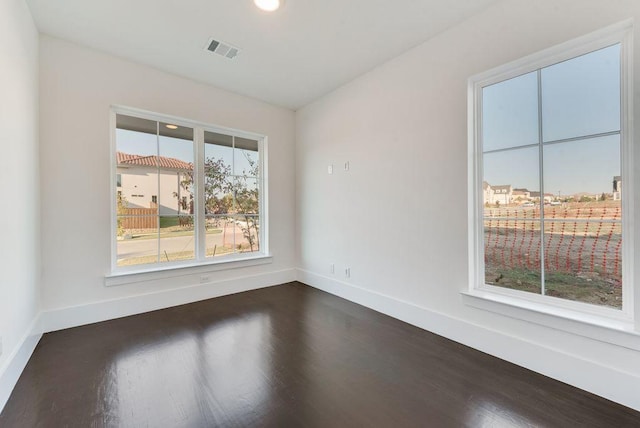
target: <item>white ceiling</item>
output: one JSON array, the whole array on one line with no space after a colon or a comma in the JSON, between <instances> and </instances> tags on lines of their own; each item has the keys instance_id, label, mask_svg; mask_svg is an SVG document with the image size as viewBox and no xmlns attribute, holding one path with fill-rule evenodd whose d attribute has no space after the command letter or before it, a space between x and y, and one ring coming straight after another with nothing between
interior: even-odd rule
<instances>
[{"instance_id":1,"label":"white ceiling","mask_svg":"<svg viewBox=\"0 0 640 428\"><path fill-rule=\"evenodd\" d=\"M267 13L256 9L251 0L27 0L40 32L65 39L179 75L288 108L297 109L448 28L483 10L495 0L286 0L284 8L274 13ZM241 48L241 54L233 60L203 50L210 36Z\"/></svg>"}]
</instances>

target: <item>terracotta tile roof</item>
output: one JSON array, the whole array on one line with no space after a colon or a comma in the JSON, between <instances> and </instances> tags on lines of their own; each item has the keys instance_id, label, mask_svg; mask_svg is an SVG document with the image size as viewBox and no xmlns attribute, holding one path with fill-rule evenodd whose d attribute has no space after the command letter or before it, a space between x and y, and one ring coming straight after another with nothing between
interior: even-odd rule
<instances>
[{"instance_id":1,"label":"terracotta tile roof","mask_svg":"<svg viewBox=\"0 0 640 428\"><path fill-rule=\"evenodd\" d=\"M117 165L130 165L154 167L158 166L162 168L184 170L193 170L193 164L185 162L181 160L173 158L153 155L145 156L124 153L122 152L117 152Z\"/></svg>"}]
</instances>

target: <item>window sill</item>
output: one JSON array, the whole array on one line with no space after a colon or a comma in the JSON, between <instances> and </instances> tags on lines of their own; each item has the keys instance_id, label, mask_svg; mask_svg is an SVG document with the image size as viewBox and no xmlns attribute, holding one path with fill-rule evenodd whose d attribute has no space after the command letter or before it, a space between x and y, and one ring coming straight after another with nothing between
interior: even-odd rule
<instances>
[{"instance_id":1,"label":"window sill","mask_svg":"<svg viewBox=\"0 0 640 428\"><path fill-rule=\"evenodd\" d=\"M220 260L169 265L155 266L152 268L117 271L105 276L105 286L115 286L161 279L228 270L272 263L272 256L262 254L239 258L235 258L227 260Z\"/></svg>"},{"instance_id":2,"label":"window sill","mask_svg":"<svg viewBox=\"0 0 640 428\"><path fill-rule=\"evenodd\" d=\"M479 290L461 292L465 304L472 307L500 314L509 317L529 322L582 336L591 339L624 347L633 350L640 351L640 332L636 331L632 321L614 319L597 315L589 314L539 303Z\"/></svg>"}]
</instances>

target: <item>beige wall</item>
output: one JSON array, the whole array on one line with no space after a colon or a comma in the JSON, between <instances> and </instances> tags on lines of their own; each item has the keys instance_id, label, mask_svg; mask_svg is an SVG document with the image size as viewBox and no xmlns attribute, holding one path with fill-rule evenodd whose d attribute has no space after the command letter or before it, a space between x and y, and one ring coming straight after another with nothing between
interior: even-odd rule
<instances>
[{"instance_id":1,"label":"beige wall","mask_svg":"<svg viewBox=\"0 0 640 428\"><path fill-rule=\"evenodd\" d=\"M11 358L16 353L36 316L39 308L40 260L40 195L38 159L38 34L26 5L23 0L0 0L0 148L3 162L0 171L0 179L7 196L3 199L0 220L2 227L0 266L0 339L2 343L0 354L0 410L9 391L2 380Z\"/></svg>"}]
</instances>

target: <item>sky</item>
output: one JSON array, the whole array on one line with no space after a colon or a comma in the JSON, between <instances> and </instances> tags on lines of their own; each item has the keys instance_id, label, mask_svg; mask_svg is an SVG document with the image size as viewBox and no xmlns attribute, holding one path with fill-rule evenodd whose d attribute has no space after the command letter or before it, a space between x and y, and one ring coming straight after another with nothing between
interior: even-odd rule
<instances>
[{"instance_id":1,"label":"sky","mask_svg":"<svg viewBox=\"0 0 640 428\"><path fill-rule=\"evenodd\" d=\"M483 164L484 180L493 185L511 185L515 188L524 188L535 191L539 191L539 146L523 148L521 146L539 143L539 126L542 127L544 192L563 195L570 195L578 193L612 193L613 176L620 175L620 135L615 135L549 144L554 141L611 132L620 131L620 45L615 45L585 55L543 68L540 75L542 120L539 125L538 102L538 74L533 72L483 88L483 148L484 152L501 149L510 149L484 154Z\"/></svg>"}]
</instances>

